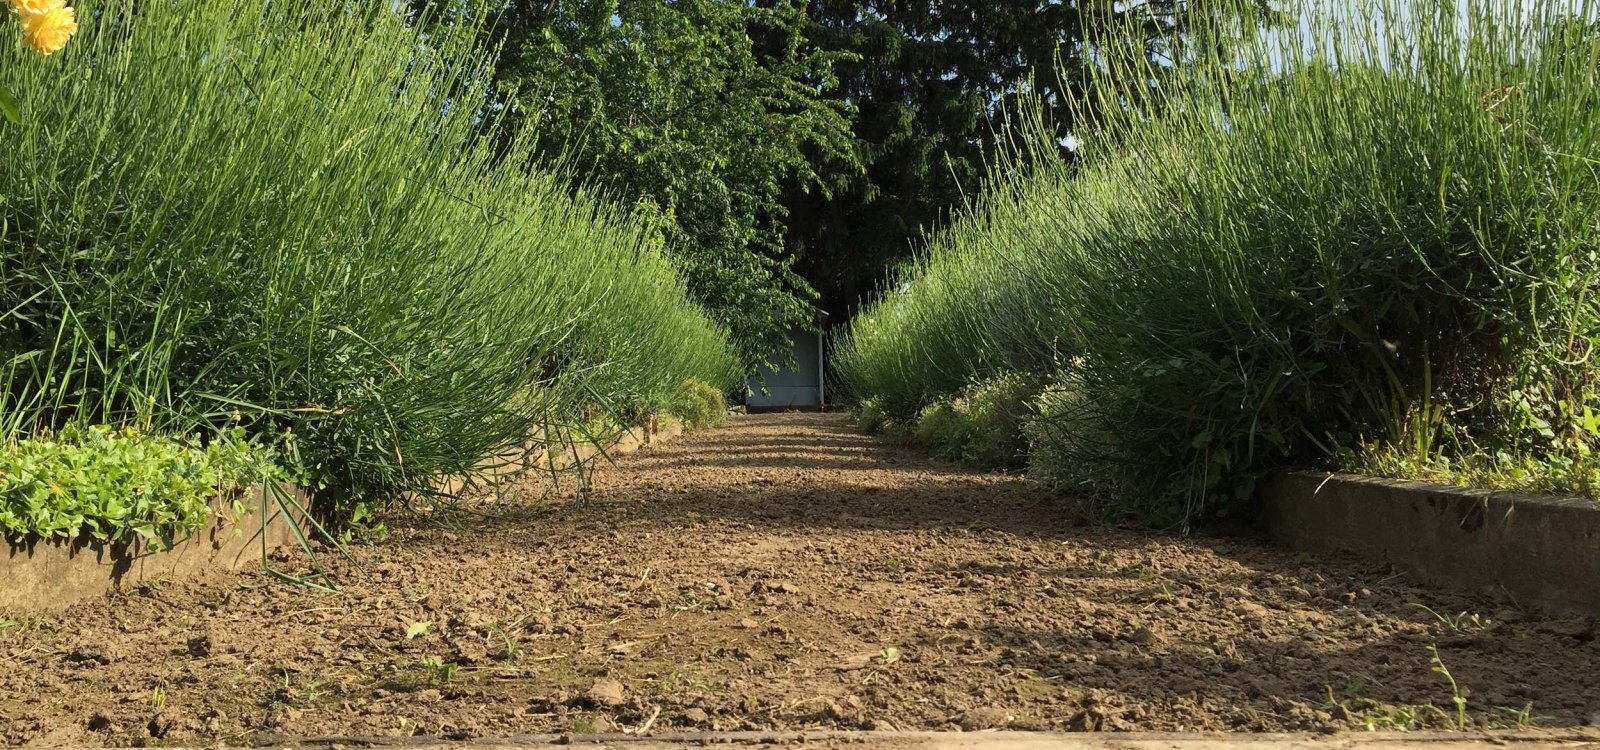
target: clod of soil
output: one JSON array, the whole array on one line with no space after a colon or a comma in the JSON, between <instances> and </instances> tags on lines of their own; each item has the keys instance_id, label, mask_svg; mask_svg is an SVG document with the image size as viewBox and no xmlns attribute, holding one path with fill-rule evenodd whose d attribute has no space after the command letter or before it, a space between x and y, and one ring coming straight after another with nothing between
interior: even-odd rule
<instances>
[{"instance_id":1,"label":"clod of soil","mask_svg":"<svg viewBox=\"0 0 1600 750\"><path fill-rule=\"evenodd\" d=\"M362 568L324 556L344 591L334 596L250 573L199 583L154 587L0 629L0 742L55 745L240 744L275 735L491 736L541 732L830 729L1282 730L1450 727L1457 717L1444 667L1466 694L1469 726L1575 726L1600 719L1600 641L1589 618L1552 618L1503 602L1412 587L1401 576L1340 560L1311 560L1245 539L1166 536L1083 524L1070 503L1029 482L943 463L852 433L837 414L747 417L598 471L588 504L574 506L532 477L489 514L464 514L449 532L392 518L389 541L350 550Z\"/></svg>"}]
</instances>

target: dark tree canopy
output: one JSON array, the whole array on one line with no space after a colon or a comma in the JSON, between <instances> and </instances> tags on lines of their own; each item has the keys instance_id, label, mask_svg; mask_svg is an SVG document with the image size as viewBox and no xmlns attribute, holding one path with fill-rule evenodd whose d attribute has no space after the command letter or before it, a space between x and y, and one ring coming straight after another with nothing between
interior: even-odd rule
<instances>
[{"instance_id":1,"label":"dark tree canopy","mask_svg":"<svg viewBox=\"0 0 1600 750\"><path fill-rule=\"evenodd\" d=\"M856 109L852 126L867 168L861 177L828 194L793 189L784 198L790 212L788 242L801 259L799 266L837 322L844 320L863 297L876 291L895 263L909 256L916 241L961 205L963 193L979 189L989 165L1008 138L1017 134L1012 119L1024 98L1037 107L1063 144L1073 128L1068 103L1081 96L1081 67L1096 55L1135 54L1161 65L1171 65L1191 13L1199 12L1202 1L1018 0L808 0L809 39L823 51L846 54L837 67L841 85L832 94Z\"/></svg>"}]
</instances>

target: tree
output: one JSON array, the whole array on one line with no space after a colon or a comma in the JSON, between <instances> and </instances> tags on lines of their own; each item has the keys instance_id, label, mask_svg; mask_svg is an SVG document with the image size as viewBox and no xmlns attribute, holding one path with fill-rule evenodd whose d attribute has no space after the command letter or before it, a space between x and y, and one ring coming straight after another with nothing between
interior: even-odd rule
<instances>
[{"instance_id":1,"label":"tree","mask_svg":"<svg viewBox=\"0 0 1600 750\"><path fill-rule=\"evenodd\" d=\"M511 0L478 19L464 5L446 9L442 19L485 21L501 50L494 73L500 100L490 105L536 129L542 153L564 162L578 186L598 185L640 205L656 218L695 298L728 327L751 369L771 352L786 350L789 321L810 321L815 292L794 271L784 238L784 192L828 194L832 185L823 176L855 175L861 169L849 130L849 103L824 95L836 82L833 68L847 54L823 51L805 43L806 17L798 1L768 0L753 6L737 0Z\"/></svg>"},{"instance_id":2,"label":"tree","mask_svg":"<svg viewBox=\"0 0 1600 750\"><path fill-rule=\"evenodd\" d=\"M1106 54L1142 55L1158 69L1181 63L1191 20L1206 11L1259 17L1266 9L1263 0L1148 0L1142 3L1119 0L809 0L807 37L821 52L837 56L840 84L829 94L856 109L851 131L860 142L866 168L858 177L838 176L839 189L823 193L795 184L783 201L789 212L789 243L801 273L819 291L834 322L845 321L857 303L877 289L897 262L909 257L916 242L962 204L964 195L980 188L989 163L1019 130L1007 117L1024 97L1036 103L1056 133L1062 158L1071 159L1071 102L1084 96L1082 66Z\"/></svg>"}]
</instances>

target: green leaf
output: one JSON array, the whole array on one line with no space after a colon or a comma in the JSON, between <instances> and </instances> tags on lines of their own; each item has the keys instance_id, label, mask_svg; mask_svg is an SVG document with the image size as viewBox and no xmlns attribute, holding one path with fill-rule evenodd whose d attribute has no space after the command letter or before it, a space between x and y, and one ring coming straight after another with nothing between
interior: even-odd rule
<instances>
[{"instance_id":1,"label":"green leaf","mask_svg":"<svg viewBox=\"0 0 1600 750\"><path fill-rule=\"evenodd\" d=\"M0 85L0 115L11 122L20 124L21 121L19 103L14 91L7 87Z\"/></svg>"},{"instance_id":2,"label":"green leaf","mask_svg":"<svg viewBox=\"0 0 1600 750\"><path fill-rule=\"evenodd\" d=\"M432 629L432 623L428 621L412 622L406 629L406 636L408 640L427 634Z\"/></svg>"}]
</instances>

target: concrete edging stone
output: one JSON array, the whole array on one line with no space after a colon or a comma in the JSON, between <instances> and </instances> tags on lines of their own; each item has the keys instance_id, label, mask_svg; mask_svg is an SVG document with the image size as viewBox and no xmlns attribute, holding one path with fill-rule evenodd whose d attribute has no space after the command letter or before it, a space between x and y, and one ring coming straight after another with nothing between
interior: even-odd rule
<instances>
[{"instance_id":1,"label":"concrete edging stone","mask_svg":"<svg viewBox=\"0 0 1600 750\"><path fill-rule=\"evenodd\" d=\"M1456 487L1420 482L1318 472L1286 472L1270 477L1261 494L1266 529L1276 541L1291 548L1312 553L1348 553L1407 572L1422 582L1507 597L1519 604L1534 604L1557 611L1600 615L1600 501Z\"/></svg>"}]
</instances>

